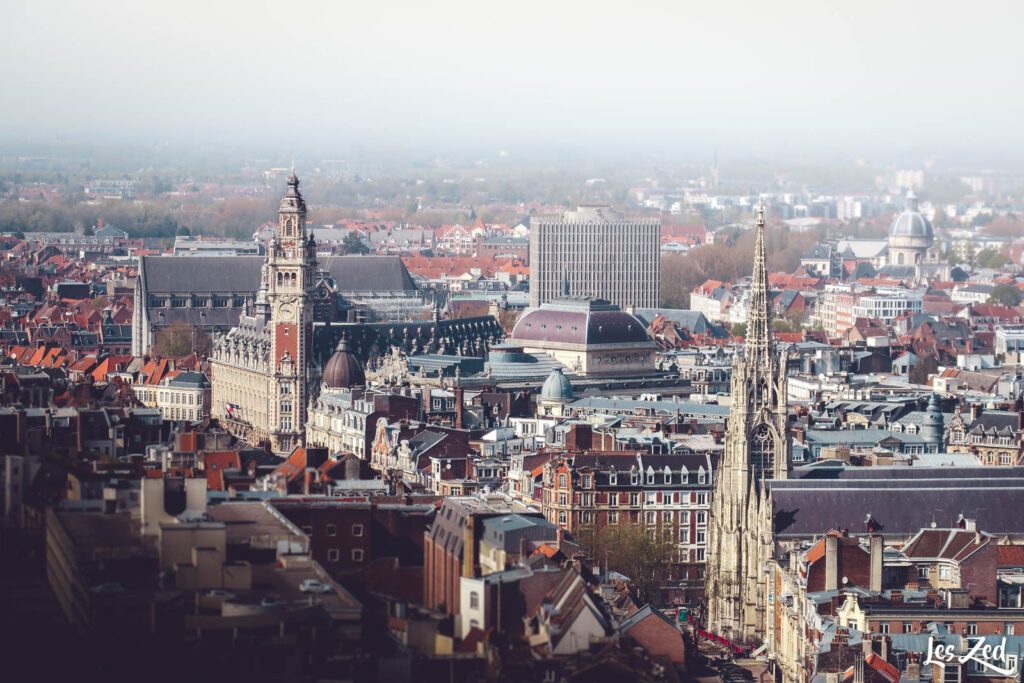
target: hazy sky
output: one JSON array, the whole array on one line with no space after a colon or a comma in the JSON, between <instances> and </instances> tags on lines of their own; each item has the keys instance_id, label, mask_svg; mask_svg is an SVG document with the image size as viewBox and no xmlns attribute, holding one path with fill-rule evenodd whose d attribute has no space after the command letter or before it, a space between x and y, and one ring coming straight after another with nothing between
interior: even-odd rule
<instances>
[{"instance_id":1,"label":"hazy sky","mask_svg":"<svg viewBox=\"0 0 1024 683\"><path fill-rule=\"evenodd\" d=\"M1018 150L1024 140L1024 52L1020 47L1024 2L948 1L632 1L520 0L511 2L420 0L190 2L34 0L4 3L0 31L4 75L0 89L0 139L25 139L224 142L301 148L386 144L493 149L554 145L616 149L839 150L872 154L891 146L935 151Z\"/></svg>"}]
</instances>

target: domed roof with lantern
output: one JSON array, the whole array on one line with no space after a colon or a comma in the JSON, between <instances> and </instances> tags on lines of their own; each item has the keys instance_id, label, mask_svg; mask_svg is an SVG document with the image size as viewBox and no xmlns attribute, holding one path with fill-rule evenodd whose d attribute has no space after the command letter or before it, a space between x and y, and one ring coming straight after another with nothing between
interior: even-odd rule
<instances>
[{"instance_id":1,"label":"domed roof with lantern","mask_svg":"<svg viewBox=\"0 0 1024 683\"><path fill-rule=\"evenodd\" d=\"M906 209L892 221L890 228L890 237L905 237L934 238L934 231L931 223L918 209L918 199L911 189L906 196Z\"/></svg>"},{"instance_id":2,"label":"domed roof with lantern","mask_svg":"<svg viewBox=\"0 0 1024 683\"><path fill-rule=\"evenodd\" d=\"M556 367L547 378L542 386L540 395L541 399L565 401L574 399L573 389L570 383L563 373L561 369Z\"/></svg>"}]
</instances>

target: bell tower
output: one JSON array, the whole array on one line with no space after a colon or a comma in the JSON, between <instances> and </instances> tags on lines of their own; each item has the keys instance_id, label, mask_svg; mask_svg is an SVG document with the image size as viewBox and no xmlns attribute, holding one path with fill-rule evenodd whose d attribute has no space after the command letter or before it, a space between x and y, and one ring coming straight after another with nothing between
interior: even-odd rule
<instances>
[{"instance_id":1,"label":"bell tower","mask_svg":"<svg viewBox=\"0 0 1024 683\"><path fill-rule=\"evenodd\" d=\"M280 203L277 228L267 251L266 272L266 299L269 310L271 330L271 349L270 368L274 378L268 418L273 449L277 452L287 452L301 442L305 427L312 339L312 292L316 267L316 248L312 236L307 235L305 203L299 189L299 180L293 171L287 182L288 187Z\"/></svg>"}]
</instances>

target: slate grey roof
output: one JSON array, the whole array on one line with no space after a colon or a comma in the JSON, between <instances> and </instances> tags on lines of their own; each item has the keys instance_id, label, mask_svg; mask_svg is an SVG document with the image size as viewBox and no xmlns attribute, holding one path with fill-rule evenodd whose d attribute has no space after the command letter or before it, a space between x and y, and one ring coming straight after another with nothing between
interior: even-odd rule
<instances>
[{"instance_id":1,"label":"slate grey roof","mask_svg":"<svg viewBox=\"0 0 1024 683\"><path fill-rule=\"evenodd\" d=\"M520 548L520 538L524 537L528 540L537 543L548 541L554 541L557 537L557 526L550 522L540 517L527 516L514 514L485 519L483 523L484 531L484 539L490 546L500 548L507 552L518 552Z\"/></svg>"},{"instance_id":2,"label":"slate grey roof","mask_svg":"<svg viewBox=\"0 0 1024 683\"><path fill-rule=\"evenodd\" d=\"M914 277L916 274L916 267L912 265L887 264L878 271L878 275L896 279L902 279Z\"/></svg>"},{"instance_id":3,"label":"slate grey roof","mask_svg":"<svg viewBox=\"0 0 1024 683\"><path fill-rule=\"evenodd\" d=\"M899 418L896 422L900 424L907 425L911 424L916 425L920 425L925 424L926 420L927 412L923 411L913 411ZM947 428L955 417L955 413L942 413L944 424Z\"/></svg>"},{"instance_id":4,"label":"slate grey roof","mask_svg":"<svg viewBox=\"0 0 1024 683\"><path fill-rule=\"evenodd\" d=\"M830 259L832 254L832 249L831 245L818 243L813 246L810 250L803 255L802 259L813 260L819 260Z\"/></svg>"},{"instance_id":5,"label":"slate grey roof","mask_svg":"<svg viewBox=\"0 0 1024 683\"><path fill-rule=\"evenodd\" d=\"M705 334L712 325L700 311L683 310L663 308L643 308L634 310L634 314L649 326L658 315L671 321L694 334Z\"/></svg>"},{"instance_id":6,"label":"slate grey roof","mask_svg":"<svg viewBox=\"0 0 1024 683\"><path fill-rule=\"evenodd\" d=\"M152 309L150 313L150 321L157 325L170 325L181 321L190 325L203 326L231 327L238 324L242 307L232 308L163 308Z\"/></svg>"},{"instance_id":7,"label":"slate grey roof","mask_svg":"<svg viewBox=\"0 0 1024 683\"><path fill-rule=\"evenodd\" d=\"M181 372L167 383L172 387L197 388L206 388L210 387L210 383L205 374L198 372Z\"/></svg>"},{"instance_id":8,"label":"slate grey roof","mask_svg":"<svg viewBox=\"0 0 1024 683\"><path fill-rule=\"evenodd\" d=\"M867 262L859 262L856 266L852 275L852 279L869 278L874 278L877 274L876 268Z\"/></svg>"},{"instance_id":9,"label":"slate grey roof","mask_svg":"<svg viewBox=\"0 0 1024 683\"><path fill-rule=\"evenodd\" d=\"M440 368L446 376L452 376L457 367L461 375L465 376L482 372L484 367L484 359L468 356L464 356L433 354L415 354L407 357L407 361L410 371L417 372L421 369L424 375L435 378Z\"/></svg>"},{"instance_id":10,"label":"slate grey roof","mask_svg":"<svg viewBox=\"0 0 1024 683\"><path fill-rule=\"evenodd\" d=\"M420 432L408 440L408 444L410 449L415 456L427 451L434 447L447 438L448 434L429 430L425 430Z\"/></svg>"},{"instance_id":11,"label":"slate grey roof","mask_svg":"<svg viewBox=\"0 0 1024 683\"><path fill-rule=\"evenodd\" d=\"M259 288L261 268L266 259L262 256L144 256L139 259L148 292L254 292ZM415 291L416 287L399 257L386 256L348 255L324 258L320 264L338 282L340 292L375 291Z\"/></svg>"},{"instance_id":12,"label":"slate grey roof","mask_svg":"<svg viewBox=\"0 0 1024 683\"><path fill-rule=\"evenodd\" d=\"M984 294L990 294L994 290L994 286L983 284L971 284L960 289L961 292Z\"/></svg>"},{"instance_id":13,"label":"slate grey roof","mask_svg":"<svg viewBox=\"0 0 1024 683\"><path fill-rule=\"evenodd\" d=\"M132 326L128 324L103 324L101 327L102 335L104 342L109 343L121 340L130 341L132 337Z\"/></svg>"},{"instance_id":14,"label":"slate grey roof","mask_svg":"<svg viewBox=\"0 0 1024 683\"><path fill-rule=\"evenodd\" d=\"M956 527L960 515L977 519L977 528L995 534L1018 533L1024 529L1024 511L1018 503L1024 493L1024 468L1018 467L911 467L795 468L792 479L771 482L776 518L776 531L781 537L819 535L833 528L846 528L855 533L864 532L868 514L880 525L883 533L901 535L914 533L935 523L941 527Z\"/></svg>"},{"instance_id":15,"label":"slate grey roof","mask_svg":"<svg viewBox=\"0 0 1024 683\"><path fill-rule=\"evenodd\" d=\"M919 445L924 443L923 437L915 434L908 434L879 429L864 429L824 430L810 429L805 432L805 440L809 446L822 445L844 445L860 447L876 445L883 440L894 438L903 443Z\"/></svg>"},{"instance_id":16,"label":"slate grey roof","mask_svg":"<svg viewBox=\"0 0 1024 683\"><path fill-rule=\"evenodd\" d=\"M657 413L673 414L677 411L682 415L728 417L730 410L729 406L682 401L661 400L657 401L644 401L632 399L625 399L601 397L589 397L577 400L569 405L570 409L578 411L582 410L594 412L610 411L615 412L631 412L639 408L648 408Z\"/></svg>"},{"instance_id":17,"label":"slate grey roof","mask_svg":"<svg viewBox=\"0 0 1024 683\"><path fill-rule=\"evenodd\" d=\"M979 426L986 430L1003 430L1005 429L1016 430L1018 426L1018 413L1011 411L987 410L980 415L970 426L972 428Z\"/></svg>"},{"instance_id":18,"label":"slate grey roof","mask_svg":"<svg viewBox=\"0 0 1024 683\"><path fill-rule=\"evenodd\" d=\"M563 368L564 366L548 354L542 353L496 353L493 346L484 368L490 373L490 377L496 381L534 381L541 383L548 377L555 368Z\"/></svg>"}]
</instances>

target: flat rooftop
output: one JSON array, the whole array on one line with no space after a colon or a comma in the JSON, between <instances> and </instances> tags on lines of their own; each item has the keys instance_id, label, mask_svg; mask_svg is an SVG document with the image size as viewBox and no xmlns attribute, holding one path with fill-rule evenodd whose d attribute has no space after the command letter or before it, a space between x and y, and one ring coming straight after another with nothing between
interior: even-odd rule
<instances>
[{"instance_id":1,"label":"flat rooftop","mask_svg":"<svg viewBox=\"0 0 1024 683\"><path fill-rule=\"evenodd\" d=\"M256 538L276 538L297 537L306 538L299 529L267 507L263 502L224 502L208 509L208 520L225 524L228 544L247 543Z\"/></svg>"},{"instance_id":2,"label":"flat rooftop","mask_svg":"<svg viewBox=\"0 0 1024 683\"><path fill-rule=\"evenodd\" d=\"M125 559L157 556L154 538L141 536L139 520L133 520L129 514L108 514L56 512L56 517L73 544L76 558L89 561L108 559Z\"/></svg>"}]
</instances>

